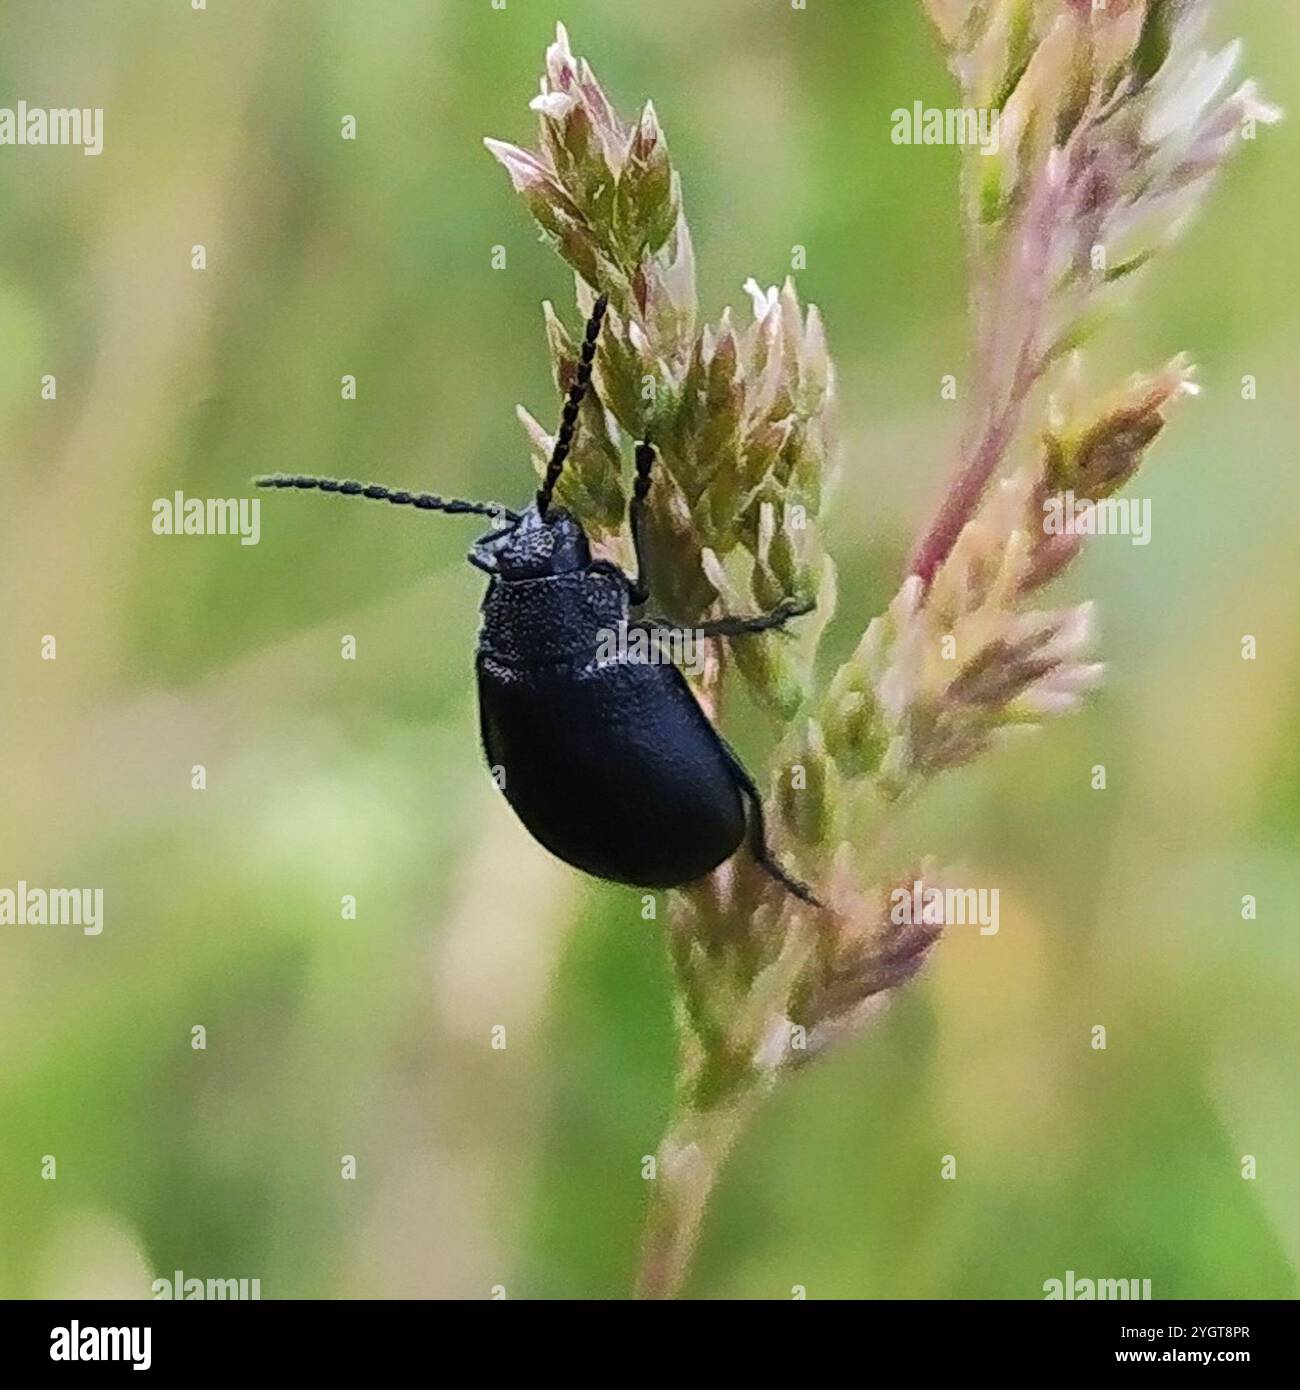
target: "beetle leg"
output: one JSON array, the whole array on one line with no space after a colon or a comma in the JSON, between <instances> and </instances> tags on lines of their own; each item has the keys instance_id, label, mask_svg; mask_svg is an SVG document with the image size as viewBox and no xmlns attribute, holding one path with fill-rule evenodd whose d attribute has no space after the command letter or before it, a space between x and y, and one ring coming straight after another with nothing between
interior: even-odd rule
<instances>
[{"instance_id":1,"label":"beetle leg","mask_svg":"<svg viewBox=\"0 0 1300 1390\"><path fill-rule=\"evenodd\" d=\"M726 616L701 623L696 630L705 638L730 637L782 628L790 619L805 615L815 608L815 601L787 598L769 613L753 616Z\"/></svg>"},{"instance_id":2,"label":"beetle leg","mask_svg":"<svg viewBox=\"0 0 1300 1390\"><path fill-rule=\"evenodd\" d=\"M663 618L647 615L634 619L629 626L667 633L679 633L705 639L739 636L782 628L790 620L813 611L816 603L810 600L802 601L791 598L782 601L776 608L765 614L750 616L727 616L705 621L694 627L683 627Z\"/></svg>"},{"instance_id":3,"label":"beetle leg","mask_svg":"<svg viewBox=\"0 0 1300 1390\"><path fill-rule=\"evenodd\" d=\"M740 790L749 803L750 811L748 826L749 849L756 863L767 873L800 900L814 907L824 906L808 887L785 871L772 853L767 843L763 805L759 791L738 757L720 735L719 740L730 770Z\"/></svg>"},{"instance_id":4,"label":"beetle leg","mask_svg":"<svg viewBox=\"0 0 1300 1390\"><path fill-rule=\"evenodd\" d=\"M634 607L644 604L649 598L648 572L644 550L644 533L643 528L645 503L651 483L652 470L656 455L654 447L648 440L643 440L636 446L635 461L636 472L632 497L629 503L629 524L633 542L636 566L636 576L631 585L630 601Z\"/></svg>"}]
</instances>

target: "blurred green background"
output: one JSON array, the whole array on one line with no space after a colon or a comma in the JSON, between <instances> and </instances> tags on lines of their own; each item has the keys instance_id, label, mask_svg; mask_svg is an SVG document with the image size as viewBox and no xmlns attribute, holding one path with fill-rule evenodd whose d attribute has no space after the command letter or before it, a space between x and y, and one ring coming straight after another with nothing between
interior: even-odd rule
<instances>
[{"instance_id":1,"label":"blurred green background","mask_svg":"<svg viewBox=\"0 0 1300 1390\"><path fill-rule=\"evenodd\" d=\"M619 1296L628 1289L646 1194L639 1162L654 1149L670 1097L672 1041L661 925L641 922L638 895L579 879L531 844L480 767L471 664L482 578L462 561L475 524L313 498L267 497L259 546L151 533L154 497L245 495L252 472L312 470L517 502L531 479L513 404L554 415L538 303L548 296L572 314L572 284L481 145L483 135L531 141L530 97L557 17L625 113L653 94L684 179L708 317L808 249L799 287L827 316L842 396L842 476L826 524L844 590L834 640L843 650L895 590L907 544L949 467L961 407L940 401L939 378L967 361L956 150L891 145L893 108L952 104L942 58L912 0L710 0L309 3L9 0L0 19L0 104L104 106L105 152L0 147L0 670L0 884L103 885L106 931L0 927L0 1296L145 1293L157 1274L261 1278L263 1296ZM903 839L1002 889L1000 935L954 931L922 978L870 1032L780 1093L738 1149L717 1199L688 1292L714 1297L1031 1297L1053 1276L1147 1277L1161 1296L1295 1296L1300 1249L1300 962L1295 905L1300 884L1300 586L1296 585L1300 124L1293 118L1248 147L1182 245L1141 283L1139 305L1091 355L1098 387L1190 348L1206 393L1181 408L1140 486L1152 499L1154 543L1098 542L1063 590L1098 599L1109 680L1088 712L932 788ZM1300 110L1300 28L1276 0L1233 0L1218 16L1273 100ZM729 729L758 764L773 731Z\"/></svg>"}]
</instances>

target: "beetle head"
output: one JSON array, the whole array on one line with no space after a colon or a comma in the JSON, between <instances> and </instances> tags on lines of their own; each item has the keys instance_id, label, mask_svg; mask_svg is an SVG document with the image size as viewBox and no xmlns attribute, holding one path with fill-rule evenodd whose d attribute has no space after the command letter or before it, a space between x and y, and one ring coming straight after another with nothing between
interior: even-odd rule
<instances>
[{"instance_id":1,"label":"beetle head","mask_svg":"<svg viewBox=\"0 0 1300 1390\"><path fill-rule=\"evenodd\" d=\"M472 564L490 574L508 580L540 578L585 569L591 562L590 547L582 525L563 508L551 508L542 516L535 502L529 506L517 520L480 538L475 544L468 558Z\"/></svg>"}]
</instances>

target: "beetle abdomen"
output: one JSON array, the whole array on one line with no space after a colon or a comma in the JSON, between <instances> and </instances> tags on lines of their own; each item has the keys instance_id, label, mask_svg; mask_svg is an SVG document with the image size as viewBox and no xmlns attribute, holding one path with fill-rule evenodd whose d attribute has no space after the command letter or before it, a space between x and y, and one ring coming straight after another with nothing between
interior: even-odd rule
<instances>
[{"instance_id":1,"label":"beetle abdomen","mask_svg":"<svg viewBox=\"0 0 1300 1390\"><path fill-rule=\"evenodd\" d=\"M686 883L711 871L736 851L745 834L745 807L720 741L678 670L670 665L582 662L538 668L504 663L489 652L480 652L477 665L482 736L488 763L502 780L505 797L533 836L558 857L589 874L637 886L666 887Z\"/></svg>"}]
</instances>

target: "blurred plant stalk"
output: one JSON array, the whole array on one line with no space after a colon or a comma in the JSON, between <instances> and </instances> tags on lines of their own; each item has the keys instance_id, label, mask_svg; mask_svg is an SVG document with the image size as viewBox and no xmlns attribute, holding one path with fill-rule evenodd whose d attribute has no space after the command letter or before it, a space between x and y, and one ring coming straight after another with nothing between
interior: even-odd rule
<instances>
[{"instance_id":1,"label":"blurred plant stalk","mask_svg":"<svg viewBox=\"0 0 1300 1390\"><path fill-rule=\"evenodd\" d=\"M711 1192L729 1152L759 1102L780 1080L863 1027L922 966L942 925L894 920L891 889L942 885L943 874L921 859L888 879L873 850L892 809L936 774L968 762L1048 716L1072 712L1103 672L1091 659L1092 605L1035 609L1036 594L1071 564L1085 538L1047 532L1044 504L1067 492L1100 502L1133 479L1175 402L1195 389L1184 357L1094 400L1084 385L1080 350L1118 293L1180 231L1235 148L1280 115L1247 82L1225 95L1239 45L1209 57L1197 46L1207 0L919 0L938 26L967 105L1001 112L997 153L967 152L964 210L972 247L973 402L952 483L918 541L900 590L838 670L817 671L817 648L835 609L835 568L817 541L817 521L832 460L835 378L820 314L794 291L746 282L752 320L700 324L682 188L652 103L627 124L559 26L537 98L538 148L486 141L575 279L581 317L601 291L611 303L561 500L583 518L600 551L628 565L623 457L629 441L652 438L662 460L651 491L648 542L653 606L676 623L692 626L716 611L768 610L787 597L817 597L817 611L796 629L714 645L695 692L717 720L731 668L785 731L771 775L778 849L828 904L818 912L784 893L742 853L704 882L674 894L669 936L681 1052L672 1115L658 1152L637 1293L670 1298L683 1288ZM543 310L557 388L566 389L577 367L576 339L548 303ZM539 475L554 442L544 426L519 407ZM1058 378L1025 447L1037 386Z\"/></svg>"}]
</instances>

